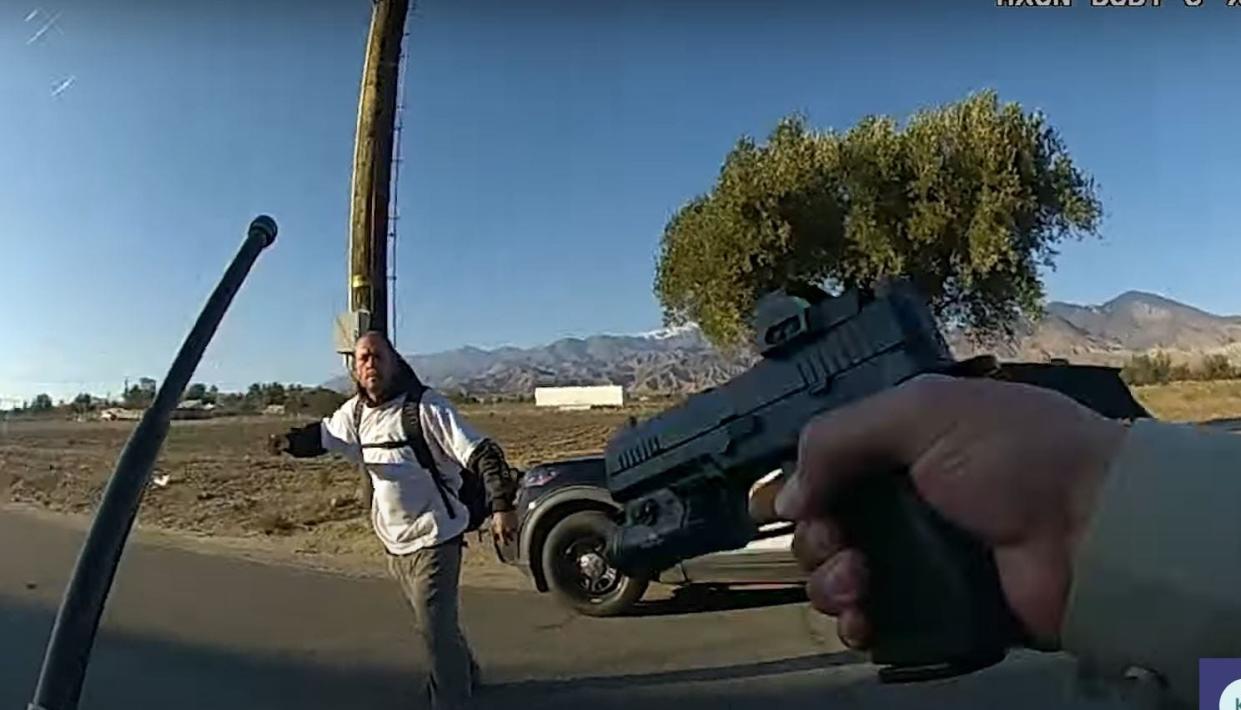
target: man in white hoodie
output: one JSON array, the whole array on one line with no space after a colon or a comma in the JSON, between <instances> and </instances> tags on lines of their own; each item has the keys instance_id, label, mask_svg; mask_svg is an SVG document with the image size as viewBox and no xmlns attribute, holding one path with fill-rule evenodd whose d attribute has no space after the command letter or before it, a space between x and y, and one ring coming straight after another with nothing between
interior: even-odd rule
<instances>
[{"instance_id":1,"label":"man in white hoodie","mask_svg":"<svg viewBox=\"0 0 1241 710\"><path fill-rule=\"evenodd\" d=\"M512 505L516 487L500 448L473 428L444 396L424 386L384 335L370 331L358 339L354 353L354 374L358 392L329 418L272 438L269 449L301 458L336 453L364 466L373 483L372 527L388 553L388 566L411 604L431 666L426 692L433 708L462 708L478 685L478 665L460 627L458 586L464 535L471 517L469 501L463 501L467 472L480 478L486 489L493 534L505 542L517 533L517 519Z\"/></svg>"}]
</instances>

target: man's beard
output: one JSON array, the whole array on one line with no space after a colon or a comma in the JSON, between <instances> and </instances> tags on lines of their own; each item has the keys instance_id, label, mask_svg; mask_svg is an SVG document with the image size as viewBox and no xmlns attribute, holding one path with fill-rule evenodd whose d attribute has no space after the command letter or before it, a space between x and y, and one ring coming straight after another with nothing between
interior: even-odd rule
<instances>
[{"instance_id":1,"label":"man's beard","mask_svg":"<svg viewBox=\"0 0 1241 710\"><path fill-rule=\"evenodd\" d=\"M421 385L413 371L406 368L396 367L394 372L389 372L387 376L380 374L376 375L376 385L372 388L364 384L362 380L355 376L355 383L359 394L376 405L381 404L390 400L406 391L412 386ZM370 393L374 389L374 396Z\"/></svg>"},{"instance_id":2,"label":"man's beard","mask_svg":"<svg viewBox=\"0 0 1241 710\"><path fill-rule=\"evenodd\" d=\"M399 382L401 378L397 376L386 377L377 376L373 385L359 383L359 390L373 405L378 405L388 401L400 393Z\"/></svg>"}]
</instances>

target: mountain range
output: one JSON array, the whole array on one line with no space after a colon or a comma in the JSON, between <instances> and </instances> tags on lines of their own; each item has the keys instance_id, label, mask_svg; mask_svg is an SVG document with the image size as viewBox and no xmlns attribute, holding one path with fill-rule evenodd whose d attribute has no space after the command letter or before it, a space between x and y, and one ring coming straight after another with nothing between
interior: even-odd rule
<instances>
[{"instance_id":1,"label":"mountain range","mask_svg":"<svg viewBox=\"0 0 1241 710\"><path fill-rule=\"evenodd\" d=\"M584 338L565 338L543 346L527 348L506 347L490 350L468 347L438 353L413 355L407 358L425 382L444 391L494 397L530 396L536 386L613 384L623 386L628 396L687 394L721 383L741 372L753 362L752 355L725 356L709 344L695 325L631 335L596 335ZM989 351L1003 360L1042 361L1057 357L1084 364L1121 365L1132 356L1157 350L1165 352L1176 362L1193 362L1208 354L1220 353L1241 361L1241 316L1216 315L1156 294L1132 290L1100 305L1082 305L1060 302L1047 303L1042 320L1022 324L1012 342L982 347L973 344L960 332L945 333L957 358ZM351 387L347 378L341 377L329 381L326 386L346 392Z\"/></svg>"},{"instance_id":2,"label":"mountain range","mask_svg":"<svg viewBox=\"0 0 1241 710\"><path fill-rule=\"evenodd\" d=\"M995 347L979 348L969 344L960 333L949 334L950 344L958 358L987 351L1004 360L1043 361L1052 358L1064 358L1073 363L1111 365L1121 365L1135 355L1160 351L1166 353L1175 362L1193 363L1210 354L1222 354L1234 360L1241 359L1241 316L1217 315L1159 295L1138 291L1128 291L1103 304L1092 306L1058 302L1047 303L1043 318L1037 322L1022 324L1014 341Z\"/></svg>"}]
</instances>

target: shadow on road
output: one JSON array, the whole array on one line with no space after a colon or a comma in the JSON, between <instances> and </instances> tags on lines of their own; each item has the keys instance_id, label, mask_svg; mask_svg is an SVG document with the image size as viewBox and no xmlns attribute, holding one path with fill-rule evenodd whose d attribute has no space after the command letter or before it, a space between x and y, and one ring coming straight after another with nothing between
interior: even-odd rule
<instances>
[{"instance_id":1,"label":"shadow on road","mask_svg":"<svg viewBox=\"0 0 1241 710\"><path fill-rule=\"evenodd\" d=\"M821 708L847 708L859 710L1070 710L1133 710L1134 706L1117 697L1087 698L1074 690L1061 659L1014 660L968 676L924 683L883 685L875 681L872 668L847 652L799 658L768 664L749 664L729 669L714 669L612 678L590 678L551 683L524 683L490 688L480 699L479 709L510 708L514 698L536 702L540 710L613 710L633 710L717 710L722 707L770 710Z\"/></svg>"},{"instance_id":2,"label":"shadow on road","mask_svg":"<svg viewBox=\"0 0 1241 710\"><path fill-rule=\"evenodd\" d=\"M887 710L947 710L1003 707L1007 710L1046 710L1084 707L1071 701L1055 668L1034 666L1032 674L1010 664L955 681L900 687L876 685L862 656L847 651L709 668L544 681L536 680L488 685L478 699L476 709L525 707L580 709L707 710L721 707L761 709L827 707L880 708ZM244 653L112 631L103 627L92 656L80 709L89 710L169 707L184 710L243 708L316 710L325 708L391 710L424 707L417 694L423 677L416 669L319 662L311 648L281 655ZM53 611L0 599L0 653L0 707L22 708L30 701L52 621Z\"/></svg>"},{"instance_id":3,"label":"shadow on road","mask_svg":"<svg viewBox=\"0 0 1241 710\"><path fill-rule=\"evenodd\" d=\"M523 695L538 694L570 688L575 691L630 689L662 685L748 679L858 664L867 662L865 656L851 651L831 652L833 653L814 654L788 659L737 664L718 667L689 669L652 673L589 677L550 681L535 680L501 684L488 688L488 694L518 691Z\"/></svg>"},{"instance_id":4,"label":"shadow on road","mask_svg":"<svg viewBox=\"0 0 1241 710\"><path fill-rule=\"evenodd\" d=\"M80 710L104 710L139 707L173 707L183 710L227 708L263 708L267 710L337 708L419 708L422 674L416 669L387 669L359 664L353 667L315 662L312 649L293 655L249 654L110 630L104 625L90 659ZM847 652L812 655L782 660L653 673L552 681L536 680L488 685L480 698L480 707L528 703L541 707L555 699L588 702L628 689L663 687L676 696L675 684L753 679L861 662L863 658ZM4 639L3 661L0 665L0 707L23 708L31 700L54 615L53 611L0 598L0 639ZM679 707L670 696L656 701L649 709Z\"/></svg>"},{"instance_id":5,"label":"shadow on road","mask_svg":"<svg viewBox=\"0 0 1241 710\"><path fill-rule=\"evenodd\" d=\"M788 587L736 589L688 586L674 590L670 598L637 603L626 616L655 616L678 615L769 607L807 602L807 598L803 586Z\"/></svg>"},{"instance_id":6,"label":"shadow on road","mask_svg":"<svg viewBox=\"0 0 1241 710\"><path fill-rule=\"evenodd\" d=\"M181 710L216 708L312 709L323 708L420 708L419 694L423 674L417 669L378 668L360 663L352 666L316 662L312 648L286 655L241 652L111 630L104 624L90 659L81 705L82 710L143 707L175 707ZM863 662L862 657L846 652L811 655L781 660L652 673L578 678L570 680L534 680L490 685L484 690L483 705L500 700L507 707L517 700L542 706L543 701L569 693L574 699L587 700L624 689L759 678ZM4 662L0 664L0 707L22 708L31 700L54 616L53 610L0 598L0 633ZM771 598L742 595L741 599Z\"/></svg>"},{"instance_id":7,"label":"shadow on road","mask_svg":"<svg viewBox=\"0 0 1241 710\"><path fill-rule=\"evenodd\" d=\"M114 632L102 628L91 656L80 706L81 710L143 707L167 707L187 710L230 708L298 709L319 708L416 708L421 677L419 673L362 666L348 667L315 663L313 658L248 655L185 643ZM0 664L0 707L23 708L31 701L54 616L51 610L31 607L0 599L0 637L3 641L3 660Z\"/></svg>"}]
</instances>

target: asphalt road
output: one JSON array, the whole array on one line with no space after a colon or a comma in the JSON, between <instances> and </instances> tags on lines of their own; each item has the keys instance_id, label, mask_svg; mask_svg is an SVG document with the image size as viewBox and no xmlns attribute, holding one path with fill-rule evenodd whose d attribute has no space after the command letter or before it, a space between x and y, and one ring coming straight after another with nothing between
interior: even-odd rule
<instances>
[{"instance_id":1,"label":"asphalt road","mask_svg":"<svg viewBox=\"0 0 1241 710\"><path fill-rule=\"evenodd\" d=\"M488 683L478 707L603 708L777 708L1036 708L1121 707L1114 701L1077 699L1068 660L1055 655L1017 654L1002 664L961 679L907 686L881 686L874 681L874 667L838 646L831 622L786 592L727 593L704 604L673 599L651 602L636 617L592 620L563 611L547 597L528 592L468 589L463 592L465 622ZM81 708L175 707L181 710L204 708L416 708L422 665L409 615L394 584L380 579L359 579L198 553L131 540L116 579L86 679ZM81 542L80 531L13 512L0 512L0 694L0 707L23 709L31 697L54 613Z\"/></svg>"}]
</instances>

